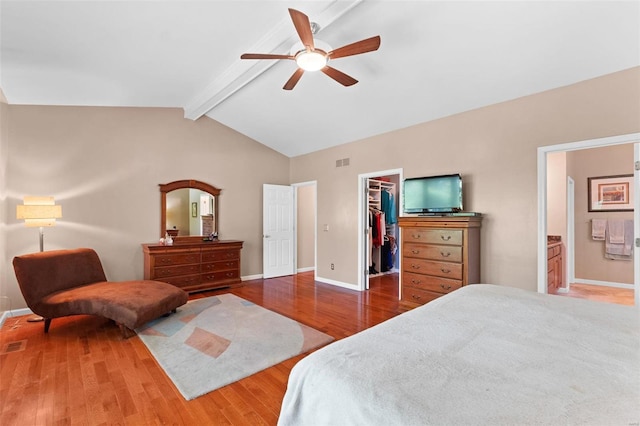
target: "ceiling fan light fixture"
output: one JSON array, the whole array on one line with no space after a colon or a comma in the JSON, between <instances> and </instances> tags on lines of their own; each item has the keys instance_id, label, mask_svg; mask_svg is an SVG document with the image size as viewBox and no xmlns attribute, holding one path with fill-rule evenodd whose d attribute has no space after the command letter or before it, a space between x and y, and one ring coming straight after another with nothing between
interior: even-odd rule
<instances>
[{"instance_id":1,"label":"ceiling fan light fixture","mask_svg":"<svg viewBox=\"0 0 640 426\"><path fill-rule=\"evenodd\" d=\"M296 55L295 60L298 66L302 69L306 71L316 71L320 70L325 67L328 61L325 53L316 50L311 51L302 51Z\"/></svg>"},{"instance_id":2,"label":"ceiling fan light fixture","mask_svg":"<svg viewBox=\"0 0 640 426\"><path fill-rule=\"evenodd\" d=\"M296 42L290 50L291 54L295 57L295 60L299 68L303 69L305 71L316 71L320 70L326 66L329 60L327 53L328 52L332 51L332 47L327 43L318 39L314 39L314 48L312 49L307 48L302 42Z\"/></svg>"}]
</instances>

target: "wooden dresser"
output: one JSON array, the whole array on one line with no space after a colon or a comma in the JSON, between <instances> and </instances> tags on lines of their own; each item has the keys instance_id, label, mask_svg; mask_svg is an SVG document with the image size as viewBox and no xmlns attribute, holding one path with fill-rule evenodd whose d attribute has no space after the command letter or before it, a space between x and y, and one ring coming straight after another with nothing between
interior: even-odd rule
<instances>
[{"instance_id":1,"label":"wooden dresser","mask_svg":"<svg viewBox=\"0 0 640 426\"><path fill-rule=\"evenodd\" d=\"M193 292L226 287L235 287L241 284L240 274L242 241L224 240L211 242L195 241L167 246L156 243L152 244L143 244L144 260L144 279L162 281L176 286L188 292Z\"/></svg>"},{"instance_id":2,"label":"wooden dresser","mask_svg":"<svg viewBox=\"0 0 640 426\"><path fill-rule=\"evenodd\" d=\"M471 217L399 217L401 235L400 303L405 308L414 308L468 284L478 283L480 279L480 230L482 218L478 216Z\"/></svg>"}]
</instances>

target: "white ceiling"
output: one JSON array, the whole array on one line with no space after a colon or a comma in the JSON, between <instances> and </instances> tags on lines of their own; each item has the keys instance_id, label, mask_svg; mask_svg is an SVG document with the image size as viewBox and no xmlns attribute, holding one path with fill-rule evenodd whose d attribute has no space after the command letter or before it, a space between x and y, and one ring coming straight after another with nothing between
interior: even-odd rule
<instances>
[{"instance_id":1,"label":"white ceiling","mask_svg":"<svg viewBox=\"0 0 640 426\"><path fill-rule=\"evenodd\" d=\"M196 119L204 114L286 155L292 157L510 99L558 87L640 65L640 2L634 1L383 1L62 1L0 0L0 85L9 104L172 107L184 108L187 119ZM299 9L323 27L316 36L335 48L379 34L383 43L378 51L332 61L331 65L359 80L359 84L345 88L321 73L306 73L292 92L281 89L295 69L294 61L240 61L241 53L286 53L298 38L286 8Z\"/></svg>"}]
</instances>

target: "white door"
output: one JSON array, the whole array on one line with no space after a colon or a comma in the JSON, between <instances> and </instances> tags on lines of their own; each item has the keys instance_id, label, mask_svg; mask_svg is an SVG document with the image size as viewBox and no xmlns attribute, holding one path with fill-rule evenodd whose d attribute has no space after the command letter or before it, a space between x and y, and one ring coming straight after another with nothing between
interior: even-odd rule
<instances>
[{"instance_id":1,"label":"white door","mask_svg":"<svg viewBox=\"0 0 640 426\"><path fill-rule=\"evenodd\" d=\"M264 184L263 189L263 278L269 278L294 274L294 258L293 254L294 244L293 214L294 210L293 199L293 187L287 186Z\"/></svg>"},{"instance_id":2,"label":"white door","mask_svg":"<svg viewBox=\"0 0 640 426\"><path fill-rule=\"evenodd\" d=\"M634 143L634 159L635 163L634 172L634 242L634 303L636 307L640 309L640 143Z\"/></svg>"}]
</instances>

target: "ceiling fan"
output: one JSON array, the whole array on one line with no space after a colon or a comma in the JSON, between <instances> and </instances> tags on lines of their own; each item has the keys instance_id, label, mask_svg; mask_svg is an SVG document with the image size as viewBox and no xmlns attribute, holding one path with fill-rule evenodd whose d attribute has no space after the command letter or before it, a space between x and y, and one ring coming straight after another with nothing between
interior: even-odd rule
<instances>
[{"instance_id":1,"label":"ceiling fan","mask_svg":"<svg viewBox=\"0 0 640 426\"><path fill-rule=\"evenodd\" d=\"M277 54L269 54L247 53L241 55L241 59L288 59L296 61L298 68L282 88L286 90L292 90L298 82L305 71L321 71L325 74L344 86L355 85L358 81L346 74L328 65L329 60L365 53L379 49L381 39L379 35L346 45L333 50L327 47L325 43L319 40L314 40L312 26L307 15L294 9L288 8L289 12L296 30L302 43L297 43L291 55Z\"/></svg>"}]
</instances>

